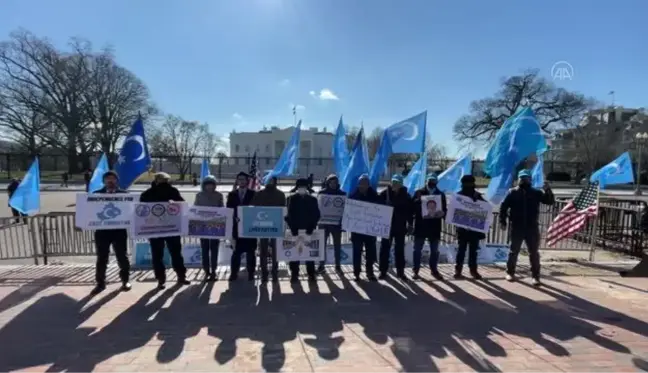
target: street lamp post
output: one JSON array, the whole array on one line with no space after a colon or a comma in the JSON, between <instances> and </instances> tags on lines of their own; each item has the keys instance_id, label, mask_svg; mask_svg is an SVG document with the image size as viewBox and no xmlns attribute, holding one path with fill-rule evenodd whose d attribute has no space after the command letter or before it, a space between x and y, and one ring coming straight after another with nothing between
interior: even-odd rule
<instances>
[{"instance_id":1,"label":"street lamp post","mask_svg":"<svg viewBox=\"0 0 648 373\"><path fill-rule=\"evenodd\" d=\"M648 142L648 132L640 132L635 135L635 141L637 145L638 153L638 160L636 188L634 194L637 195L642 195L641 184L642 154L644 145Z\"/></svg>"}]
</instances>

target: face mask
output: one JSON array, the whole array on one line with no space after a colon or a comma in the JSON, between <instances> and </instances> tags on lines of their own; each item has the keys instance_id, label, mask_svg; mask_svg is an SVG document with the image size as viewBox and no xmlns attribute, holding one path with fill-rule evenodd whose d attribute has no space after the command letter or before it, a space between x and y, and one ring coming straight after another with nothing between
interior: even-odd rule
<instances>
[{"instance_id":1,"label":"face mask","mask_svg":"<svg viewBox=\"0 0 648 373\"><path fill-rule=\"evenodd\" d=\"M302 187L301 187L297 189L297 193L300 195L305 195L307 193L307 189Z\"/></svg>"}]
</instances>

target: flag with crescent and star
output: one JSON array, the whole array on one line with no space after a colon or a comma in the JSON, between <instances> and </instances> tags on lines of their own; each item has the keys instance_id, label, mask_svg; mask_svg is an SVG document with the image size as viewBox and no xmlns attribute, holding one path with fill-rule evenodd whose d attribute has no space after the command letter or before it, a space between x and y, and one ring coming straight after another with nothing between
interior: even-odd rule
<instances>
[{"instance_id":1,"label":"flag with crescent and star","mask_svg":"<svg viewBox=\"0 0 648 373\"><path fill-rule=\"evenodd\" d=\"M604 189L608 185L632 183L635 181L632 163L629 152L625 152L608 164L604 166L592 174L590 178L590 183L598 182L600 189Z\"/></svg>"},{"instance_id":2,"label":"flag with crescent and star","mask_svg":"<svg viewBox=\"0 0 648 373\"><path fill-rule=\"evenodd\" d=\"M397 123L393 124L386 129L391 141L392 153L420 153L424 151L426 132L427 110L421 113Z\"/></svg>"},{"instance_id":3,"label":"flag with crescent and star","mask_svg":"<svg viewBox=\"0 0 648 373\"><path fill-rule=\"evenodd\" d=\"M128 189L139 177L150 169L151 165L151 160L146 141L142 118L140 117L134 123L130 131L125 139L120 150L117 164L115 166L115 170L119 177L119 186L123 189Z\"/></svg>"}]
</instances>

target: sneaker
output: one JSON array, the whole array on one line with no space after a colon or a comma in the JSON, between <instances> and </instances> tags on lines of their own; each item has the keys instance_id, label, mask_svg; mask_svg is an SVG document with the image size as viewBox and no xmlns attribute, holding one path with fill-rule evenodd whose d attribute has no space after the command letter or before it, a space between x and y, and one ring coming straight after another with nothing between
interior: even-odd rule
<instances>
[{"instance_id":1,"label":"sneaker","mask_svg":"<svg viewBox=\"0 0 648 373\"><path fill-rule=\"evenodd\" d=\"M507 274L505 278L506 280L506 281L510 282L514 282L515 280L515 276L510 274Z\"/></svg>"},{"instance_id":2,"label":"sneaker","mask_svg":"<svg viewBox=\"0 0 648 373\"><path fill-rule=\"evenodd\" d=\"M378 280L375 275L371 274L369 275L367 275L368 280L374 282Z\"/></svg>"},{"instance_id":3,"label":"sneaker","mask_svg":"<svg viewBox=\"0 0 648 373\"><path fill-rule=\"evenodd\" d=\"M355 274L354 277L355 281L361 281L361 278L359 274Z\"/></svg>"},{"instance_id":4,"label":"sneaker","mask_svg":"<svg viewBox=\"0 0 648 373\"><path fill-rule=\"evenodd\" d=\"M472 272L471 275L474 280L482 280L482 276L477 272Z\"/></svg>"},{"instance_id":5,"label":"sneaker","mask_svg":"<svg viewBox=\"0 0 648 373\"><path fill-rule=\"evenodd\" d=\"M92 295L96 295L102 292L106 289L106 285L104 284L97 284L93 290L91 292Z\"/></svg>"},{"instance_id":6,"label":"sneaker","mask_svg":"<svg viewBox=\"0 0 648 373\"><path fill-rule=\"evenodd\" d=\"M158 282L157 289L158 290L164 290L166 288L165 283L166 282Z\"/></svg>"},{"instance_id":7,"label":"sneaker","mask_svg":"<svg viewBox=\"0 0 648 373\"><path fill-rule=\"evenodd\" d=\"M324 266L323 264L321 265L317 268L317 272L320 274L322 274L326 272L325 264Z\"/></svg>"},{"instance_id":8,"label":"sneaker","mask_svg":"<svg viewBox=\"0 0 648 373\"><path fill-rule=\"evenodd\" d=\"M121 287L121 291L127 292L125 291L130 291L132 288L131 284L128 282L124 282Z\"/></svg>"},{"instance_id":9,"label":"sneaker","mask_svg":"<svg viewBox=\"0 0 648 373\"><path fill-rule=\"evenodd\" d=\"M299 283L299 278L296 276L292 276L290 280L291 283Z\"/></svg>"},{"instance_id":10,"label":"sneaker","mask_svg":"<svg viewBox=\"0 0 648 373\"><path fill-rule=\"evenodd\" d=\"M385 280L387 278L387 274L385 273L381 273L378 278L378 279L383 280Z\"/></svg>"},{"instance_id":11,"label":"sneaker","mask_svg":"<svg viewBox=\"0 0 648 373\"><path fill-rule=\"evenodd\" d=\"M180 285L187 285L191 284L191 282L185 278L181 278L177 280L177 284Z\"/></svg>"},{"instance_id":12,"label":"sneaker","mask_svg":"<svg viewBox=\"0 0 648 373\"><path fill-rule=\"evenodd\" d=\"M421 278L418 273L415 273L412 278L414 280L421 280Z\"/></svg>"},{"instance_id":13,"label":"sneaker","mask_svg":"<svg viewBox=\"0 0 648 373\"><path fill-rule=\"evenodd\" d=\"M316 282L317 280L316 281L316 276L314 275L308 275L308 281L311 282Z\"/></svg>"},{"instance_id":14,"label":"sneaker","mask_svg":"<svg viewBox=\"0 0 648 373\"><path fill-rule=\"evenodd\" d=\"M459 273L455 273L453 277L454 277L455 280L459 280L464 279L464 278L463 274Z\"/></svg>"},{"instance_id":15,"label":"sneaker","mask_svg":"<svg viewBox=\"0 0 648 373\"><path fill-rule=\"evenodd\" d=\"M341 266L342 265L336 265L335 267L335 271L339 273L343 272Z\"/></svg>"},{"instance_id":16,"label":"sneaker","mask_svg":"<svg viewBox=\"0 0 648 373\"><path fill-rule=\"evenodd\" d=\"M541 286L541 283L539 278L533 278L531 282L533 286L537 287Z\"/></svg>"},{"instance_id":17,"label":"sneaker","mask_svg":"<svg viewBox=\"0 0 648 373\"><path fill-rule=\"evenodd\" d=\"M405 281L409 280L408 279L407 276L403 273L399 273L401 274L397 274L397 276L400 280Z\"/></svg>"},{"instance_id":18,"label":"sneaker","mask_svg":"<svg viewBox=\"0 0 648 373\"><path fill-rule=\"evenodd\" d=\"M432 271L432 274L433 278L439 281L443 281L444 279L440 272L436 271Z\"/></svg>"},{"instance_id":19,"label":"sneaker","mask_svg":"<svg viewBox=\"0 0 648 373\"><path fill-rule=\"evenodd\" d=\"M218 279L215 272L213 272L209 275L208 280L210 282L214 282L218 280Z\"/></svg>"},{"instance_id":20,"label":"sneaker","mask_svg":"<svg viewBox=\"0 0 648 373\"><path fill-rule=\"evenodd\" d=\"M228 279L228 281L232 282L237 280L238 276L234 274L231 274Z\"/></svg>"}]
</instances>

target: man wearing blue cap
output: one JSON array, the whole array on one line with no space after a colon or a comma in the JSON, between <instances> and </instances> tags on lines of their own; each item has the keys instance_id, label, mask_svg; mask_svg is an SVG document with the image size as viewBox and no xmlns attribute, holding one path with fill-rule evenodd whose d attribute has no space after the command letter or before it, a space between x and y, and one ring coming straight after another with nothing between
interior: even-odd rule
<instances>
[{"instance_id":1,"label":"man wearing blue cap","mask_svg":"<svg viewBox=\"0 0 648 373\"><path fill-rule=\"evenodd\" d=\"M545 183L542 190L533 188L531 178L532 173L525 169L518 172L518 186L510 190L500 206L499 217L500 229L507 230L507 218L511 223L511 243L507 267L507 281L514 281L517 262L522 243L525 242L529 255L533 286L540 286L540 258L539 254L540 234L538 218L540 210L540 204L552 205L556 201L549 185Z\"/></svg>"},{"instance_id":2,"label":"man wearing blue cap","mask_svg":"<svg viewBox=\"0 0 648 373\"><path fill-rule=\"evenodd\" d=\"M390 235L389 239L382 239L379 254L379 259L380 279L385 279L389 268L389 260L392 242L394 242L394 258L397 275L400 279L406 279L404 271L405 267L405 236L411 228L413 217L413 202L403 184L403 177L399 174L394 174L391 179L391 185L379 194L382 203L393 207Z\"/></svg>"},{"instance_id":3,"label":"man wearing blue cap","mask_svg":"<svg viewBox=\"0 0 648 373\"><path fill-rule=\"evenodd\" d=\"M351 239L353 251L353 269L356 282L360 280L362 252L364 246L365 254L365 262L367 279L371 281L376 281L377 279L374 274L373 269L376 259L376 237L358 233L351 233ZM352 199L366 202L380 204L380 198L374 189L370 185L368 174L364 174L359 177L357 187L355 191L348 199Z\"/></svg>"},{"instance_id":4,"label":"man wearing blue cap","mask_svg":"<svg viewBox=\"0 0 648 373\"><path fill-rule=\"evenodd\" d=\"M442 221L447 211L445 194L437 188L437 175L433 173L428 175L425 187L416 191L413 204L414 214L414 241L413 264L414 279L420 279L419 274L421 263L422 250L426 240L428 241L430 248L430 255L429 264L432 276L438 280L444 279L438 270L438 263L439 253L438 249L441 236ZM441 208L432 214L423 216L422 211L423 197L433 195L438 196L441 201Z\"/></svg>"}]
</instances>

